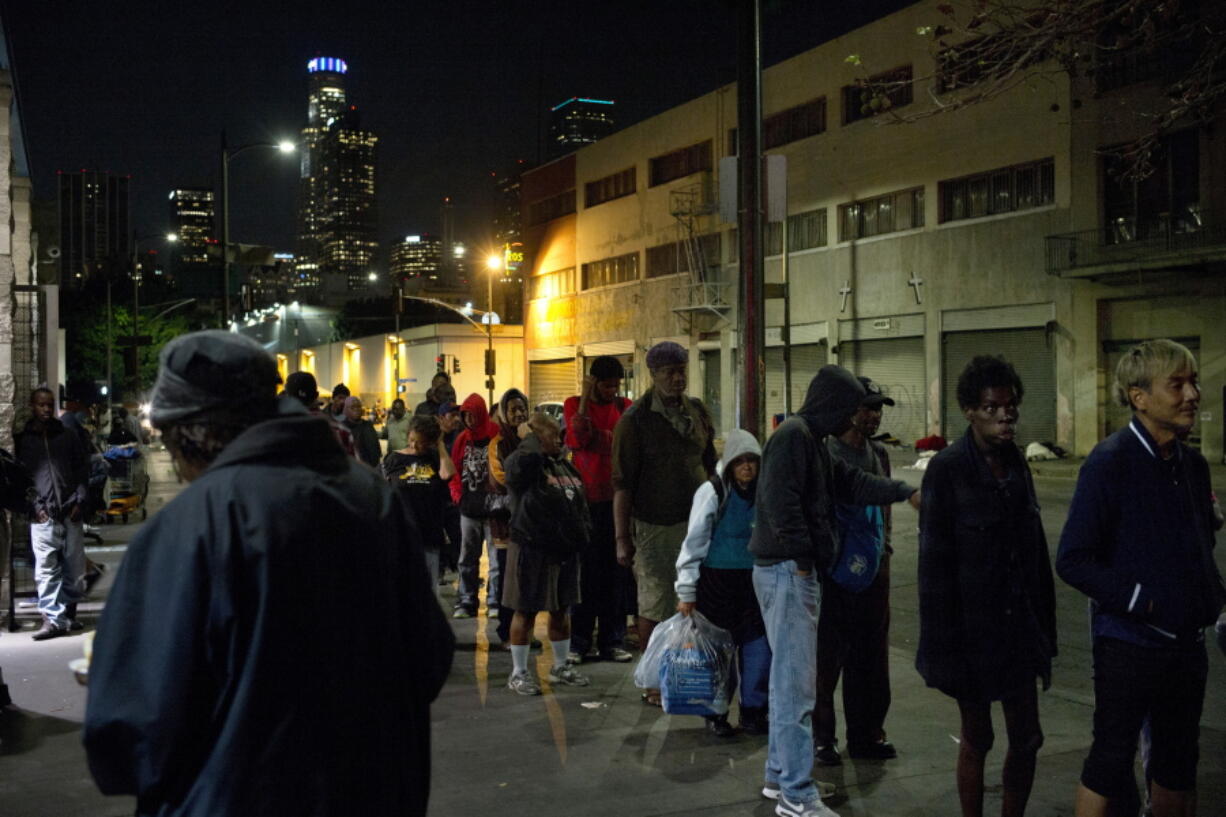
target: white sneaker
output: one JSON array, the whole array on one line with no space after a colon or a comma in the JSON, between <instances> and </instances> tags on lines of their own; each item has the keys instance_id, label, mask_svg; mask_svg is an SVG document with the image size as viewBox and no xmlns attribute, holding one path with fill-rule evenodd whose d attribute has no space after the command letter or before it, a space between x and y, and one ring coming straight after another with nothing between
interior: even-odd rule
<instances>
[{"instance_id":1,"label":"white sneaker","mask_svg":"<svg viewBox=\"0 0 1226 817\"><path fill-rule=\"evenodd\" d=\"M556 666L552 667L549 673L549 678L551 682L559 684L577 686L588 686L590 682L588 678L569 665L565 665L560 667Z\"/></svg>"},{"instance_id":2,"label":"white sneaker","mask_svg":"<svg viewBox=\"0 0 1226 817\"><path fill-rule=\"evenodd\" d=\"M793 803L781 794L778 799L775 811L779 817L839 817L837 813L827 807L820 801L809 803Z\"/></svg>"},{"instance_id":3,"label":"white sneaker","mask_svg":"<svg viewBox=\"0 0 1226 817\"><path fill-rule=\"evenodd\" d=\"M508 683L508 688L513 691L521 695L528 696L540 695L542 690L529 673L513 673L510 677Z\"/></svg>"},{"instance_id":4,"label":"white sneaker","mask_svg":"<svg viewBox=\"0 0 1226 817\"><path fill-rule=\"evenodd\" d=\"M765 799L778 800L780 796L781 792L780 784L777 782L766 781L761 790L761 794Z\"/></svg>"},{"instance_id":5,"label":"white sneaker","mask_svg":"<svg viewBox=\"0 0 1226 817\"><path fill-rule=\"evenodd\" d=\"M765 781L761 793L764 798L774 800L778 800L781 793L781 788L778 782ZM820 796L824 800L833 797L837 792L837 788L834 784L823 781L814 781Z\"/></svg>"}]
</instances>

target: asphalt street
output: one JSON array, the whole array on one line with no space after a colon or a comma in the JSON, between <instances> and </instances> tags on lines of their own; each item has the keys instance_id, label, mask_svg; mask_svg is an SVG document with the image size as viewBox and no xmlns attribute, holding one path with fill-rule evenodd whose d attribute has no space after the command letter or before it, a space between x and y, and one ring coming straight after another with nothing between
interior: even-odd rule
<instances>
[{"instance_id":1,"label":"asphalt street","mask_svg":"<svg viewBox=\"0 0 1226 817\"><path fill-rule=\"evenodd\" d=\"M433 708L434 772L430 814L439 816L480 812L507 816L682 817L773 814L773 805L759 796L766 738L743 736L723 740L709 736L698 717L669 716L640 702L632 677L633 664L589 663L582 668L592 679L591 687L548 688L541 697L520 697L505 688L511 657L501 649L483 607L477 618L453 622L459 645L450 679ZM100 795L91 783L79 735L87 691L76 684L66 665L82 653L82 635L35 643L27 635L37 621L27 618L25 632L0 634L0 665L16 706L0 714L0 815L7 817L114 817L133 813L132 799ZM958 712L953 701L925 687L912 666L917 636L916 515L908 506L895 511L891 647L892 706L886 729L901 755L887 762L844 761L843 767L816 770L816 775L841 787L832 805L840 815L947 817L958 813L953 770L957 751ZM1072 796L1089 742L1093 699L1086 600L1076 592L1057 581L1059 648L1052 689L1039 699L1045 739L1028 815L1072 816ZM1201 817L1226 817L1226 659L1214 646L1202 725L1199 785ZM1050 547L1053 554L1075 482L1076 462L1035 465L1037 486ZM92 628L136 524L105 527L105 546L88 548L91 557L111 567L81 614ZM153 484L149 507L154 514L180 489L163 453L153 456ZM1005 743L1003 721L996 712L997 743L988 763L987 814L999 810L999 778ZM353 617L354 626L363 626L355 599L337 599L334 608L319 613ZM895 459L897 477L918 483L922 474L902 466L914 459L901 453ZM547 644L536 659L539 677L546 677L550 658L542 620L537 636ZM1214 467L1218 495L1226 494L1226 469ZM453 588L443 588L442 602L449 611Z\"/></svg>"}]
</instances>

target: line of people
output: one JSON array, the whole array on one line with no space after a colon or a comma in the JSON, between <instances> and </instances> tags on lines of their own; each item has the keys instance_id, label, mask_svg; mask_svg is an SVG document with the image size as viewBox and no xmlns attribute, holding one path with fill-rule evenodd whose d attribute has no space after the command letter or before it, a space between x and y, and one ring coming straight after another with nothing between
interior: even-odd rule
<instances>
[{"instance_id":1,"label":"line of people","mask_svg":"<svg viewBox=\"0 0 1226 817\"><path fill-rule=\"evenodd\" d=\"M449 667L453 638L437 601L437 569L426 566L449 538L443 506L459 506L460 617L476 609L480 549L490 548L485 603L505 629L514 665L507 685L520 695L540 693L526 662L536 613L548 612L552 684L587 685L577 666L595 654L621 661L622 579L611 563L632 571L640 646L667 617L700 611L731 631L739 648L740 726L769 734L762 792L782 817L830 817L811 774L814 762L839 763L832 696L842 676L848 754L884 761L898 752L886 738L890 504L906 501L920 510L920 646L915 665L927 683L957 700L963 724L956 779L963 815L981 815L993 701L1002 701L1009 740L1004 773L1003 814L1023 814L1041 741L1036 687L1049 685L1056 644L1054 582L1030 472L1014 441L1024 386L1009 363L987 355L970 361L957 383L968 432L930 462L921 491L889 477L888 460L872 442L887 395L839 366L824 366L813 378L800 411L780 424L761 450L750 434L730 434L717 465L713 422L702 403L686 394L688 353L676 343L656 344L646 355L652 387L632 404L619 397L620 363L596 359L583 392L565 403L565 433L515 389L506 392L494 423L476 394L460 406L462 429L448 451L441 421L448 407L409 420L403 448L391 450L379 475L343 454L337 425L308 415L293 378L277 401L275 365L257 344L230 333L205 331L167 345L153 398L153 417L189 486L132 541L99 627L84 733L91 766L103 791L138 793L143 813L217 814L280 811L424 813L428 779L428 708ZM1199 396L1192 354L1168 340L1139 345L1119 364L1117 392L1134 420L1098 446L1083 467L1055 562L1059 575L1092 599L1096 697L1094 740L1076 799L1077 816L1115 813L1133 785L1131 766L1139 736L1146 733L1148 788L1156 817L1194 813L1197 733L1207 669L1203 632L1221 610L1224 590L1212 556L1216 517L1206 462L1182 441L1196 420ZM318 613L336 598L362 598L367 628ZM707 722L715 736L733 731L718 717Z\"/></svg>"}]
</instances>

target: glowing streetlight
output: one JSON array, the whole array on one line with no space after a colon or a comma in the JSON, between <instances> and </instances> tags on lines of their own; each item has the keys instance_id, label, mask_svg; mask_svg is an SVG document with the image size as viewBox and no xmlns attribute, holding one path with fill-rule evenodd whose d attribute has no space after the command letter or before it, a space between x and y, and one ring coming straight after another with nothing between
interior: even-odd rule
<instances>
[{"instance_id":1,"label":"glowing streetlight","mask_svg":"<svg viewBox=\"0 0 1226 817\"><path fill-rule=\"evenodd\" d=\"M284 154L294 153L296 151L297 147L295 143L284 139L277 144L277 149Z\"/></svg>"},{"instance_id":2,"label":"glowing streetlight","mask_svg":"<svg viewBox=\"0 0 1226 817\"><path fill-rule=\"evenodd\" d=\"M371 283L377 281L378 276L376 272L372 271L368 274L368 279Z\"/></svg>"}]
</instances>

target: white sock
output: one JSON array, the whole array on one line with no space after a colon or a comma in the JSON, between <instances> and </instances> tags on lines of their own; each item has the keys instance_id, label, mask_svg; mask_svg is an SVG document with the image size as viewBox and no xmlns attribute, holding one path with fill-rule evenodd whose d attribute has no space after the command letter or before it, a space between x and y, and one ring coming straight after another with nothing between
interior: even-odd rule
<instances>
[{"instance_id":1,"label":"white sock","mask_svg":"<svg viewBox=\"0 0 1226 817\"><path fill-rule=\"evenodd\" d=\"M566 638L558 641L551 641L551 645L553 650L553 664L554 668L560 668L566 666L570 643L570 638Z\"/></svg>"},{"instance_id":2,"label":"white sock","mask_svg":"<svg viewBox=\"0 0 1226 817\"><path fill-rule=\"evenodd\" d=\"M510 647L513 663L513 674L527 674L527 667L530 645L518 645L512 644Z\"/></svg>"}]
</instances>

